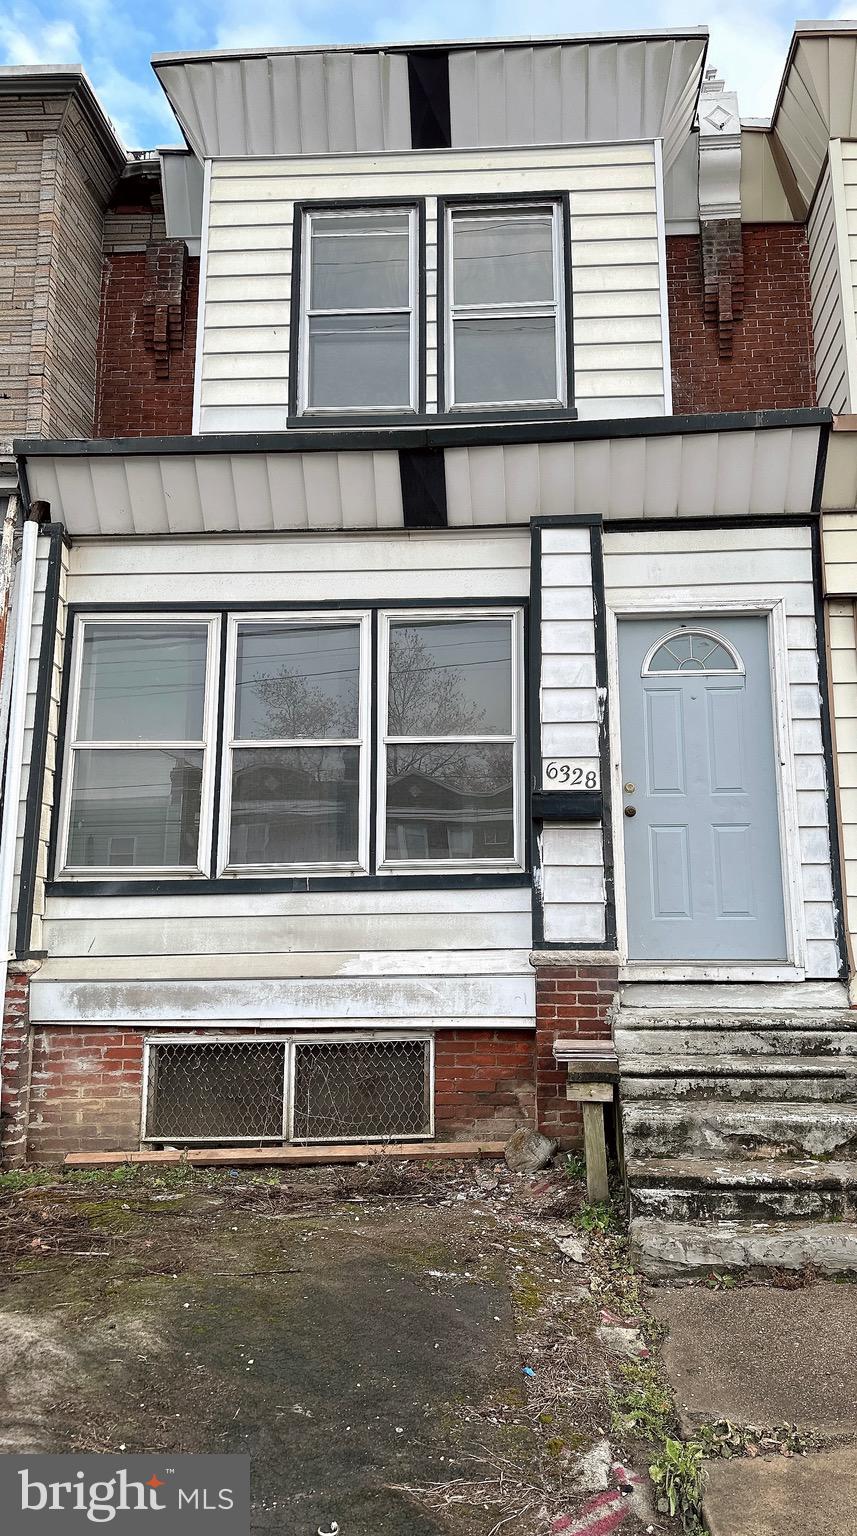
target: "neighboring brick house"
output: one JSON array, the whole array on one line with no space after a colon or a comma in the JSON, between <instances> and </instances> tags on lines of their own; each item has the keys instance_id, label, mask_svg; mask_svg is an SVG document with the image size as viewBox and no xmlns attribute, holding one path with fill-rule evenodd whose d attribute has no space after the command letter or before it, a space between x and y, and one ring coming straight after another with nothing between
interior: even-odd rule
<instances>
[{"instance_id":1,"label":"neighboring brick house","mask_svg":"<svg viewBox=\"0 0 857 1536\"><path fill-rule=\"evenodd\" d=\"M705 66L704 28L660 34L434 47L286 50L155 60L188 149L121 166L104 196L91 424L50 443L30 425L18 445L30 495L51 505L38 579L48 594L27 638L33 732L20 742L22 831L12 927L17 965L6 1040L9 1155L39 1158L168 1144L460 1139L498 1145L516 1125L535 1123L569 1145L580 1138L579 1108L566 1097L569 1058L616 1038L638 1251L653 1257L653 1217L790 1215L797 1210L790 1164L759 1190L739 1150L773 1090L781 1096L765 1148L802 1147L805 1115L788 1074L758 1063L796 1010L838 1031L850 1052L823 634L818 627L818 513L831 414L816 407L809 244L771 129L740 123L736 99ZM820 1237L811 1220L792 1245L803 1263ZM842 1224L846 1268L857 1258L857 1230Z\"/></svg>"}]
</instances>

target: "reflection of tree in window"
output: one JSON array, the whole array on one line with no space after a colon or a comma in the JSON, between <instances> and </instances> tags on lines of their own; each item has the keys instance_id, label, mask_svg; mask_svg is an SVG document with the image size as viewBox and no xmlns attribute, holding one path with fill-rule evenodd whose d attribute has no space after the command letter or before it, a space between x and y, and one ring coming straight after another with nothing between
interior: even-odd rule
<instances>
[{"instance_id":1,"label":"reflection of tree in window","mask_svg":"<svg viewBox=\"0 0 857 1536\"><path fill-rule=\"evenodd\" d=\"M388 687L388 738L418 736L418 741L391 740L387 748L387 856L395 860L430 860L511 859L514 854L512 743L491 739L511 733L511 629L507 621L448 621L450 622L391 626ZM464 652L462 665L449 658L453 651ZM485 738L477 741L439 739L444 737Z\"/></svg>"}]
</instances>

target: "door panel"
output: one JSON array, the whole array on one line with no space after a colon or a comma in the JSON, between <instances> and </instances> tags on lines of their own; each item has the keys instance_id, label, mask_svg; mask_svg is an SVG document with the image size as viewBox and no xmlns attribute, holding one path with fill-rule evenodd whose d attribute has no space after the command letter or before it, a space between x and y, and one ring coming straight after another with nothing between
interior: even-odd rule
<instances>
[{"instance_id":1,"label":"door panel","mask_svg":"<svg viewBox=\"0 0 857 1536\"><path fill-rule=\"evenodd\" d=\"M718 617L708 620L694 617L627 619L619 623L619 654L623 805L634 813L623 820L630 959L753 963L787 960L767 616Z\"/></svg>"}]
</instances>

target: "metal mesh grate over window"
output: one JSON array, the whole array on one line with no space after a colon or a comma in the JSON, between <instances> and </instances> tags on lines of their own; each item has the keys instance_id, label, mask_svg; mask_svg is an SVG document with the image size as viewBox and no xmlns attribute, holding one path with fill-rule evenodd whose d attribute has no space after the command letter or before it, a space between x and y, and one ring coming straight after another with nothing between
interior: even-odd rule
<instances>
[{"instance_id":1,"label":"metal mesh grate over window","mask_svg":"<svg viewBox=\"0 0 857 1536\"><path fill-rule=\"evenodd\" d=\"M431 1136L431 1066L430 1041L422 1039L327 1041L297 1043L294 1048L293 1140L330 1142Z\"/></svg>"},{"instance_id":2,"label":"metal mesh grate over window","mask_svg":"<svg viewBox=\"0 0 857 1536\"><path fill-rule=\"evenodd\" d=\"M150 1041L144 1136L148 1141L255 1141L284 1139L283 1110L287 1042L283 1040L256 1039L235 1041Z\"/></svg>"}]
</instances>

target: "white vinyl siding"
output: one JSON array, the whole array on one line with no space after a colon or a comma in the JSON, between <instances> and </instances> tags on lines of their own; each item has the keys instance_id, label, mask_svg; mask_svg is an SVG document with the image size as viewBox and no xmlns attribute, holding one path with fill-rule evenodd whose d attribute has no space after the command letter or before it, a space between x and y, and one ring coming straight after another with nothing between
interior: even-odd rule
<instances>
[{"instance_id":1,"label":"white vinyl siding","mask_svg":"<svg viewBox=\"0 0 857 1536\"><path fill-rule=\"evenodd\" d=\"M848 244L847 228L842 227L846 214L846 188L843 179L843 163L839 143L831 143L828 162L807 223L816 379L819 403L838 413L849 410L852 396L854 342L857 338L850 272L843 270L843 260Z\"/></svg>"},{"instance_id":2,"label":"white vinyl siding","mask_svg":"<svg viewBox=\"0 0 857 1536\"><path fill-rule=\"evenodd\" d=\"M541 667L540 690L541 748L543 762L552 757L572 758L586 769L599 768L599 711L595 669L595 642L590 537L589 527L544 528L541 538ZM546 941L573 944L599 943L605 938L605 898L601 825L545 823L541 833L541 893Z\"/></svg>"},{"instance_id":3,"label":"white vinyl siding","mask_svg":"<svg viewBox=\"0 0 857 1536\"><path fill-rule=\"evenodd\" d=\"M530 888L361 891L350 884L348 891L123 897L52 896L42 941L51 956L33 980L33 1018L101 1022L134 1017L154 1022L293 1020L307 1027L371 1023L392 1029L413 1026L533 1027L535 986L528 958L532 940ZM69 599L75 603L158 603L193 598L197 602L250 603L381 601L391 609L405 598L425 602L492 595L519 603L529 594L529 530L490 533L347 534L195 540L93 541L75 545L70 554Z\"/></svg>"},{"instance_id":4,"label":"white vinyl siding","mask_svg":"<svg viewBox=\"0 0 857 1536\"><path fill-rule=\"evenodd\" d=\"M484 151L426 151L419 154L329 159L214 161L211 169L209 230L202 233L206 255L198 409L201 432L283 429L287 421L292 238L295 202L426 198L427 409L437 410L436 379L437 196L457 201L485 193L533 195L568 191L571 199L572 305L575 329L575 403L581 417L663 415L665 408L661 275L659 262L657 169L654 143Z\"/></svg>"},{"instance_id":5,"label":"white vinyl siding","mask_svg":"<svg viewBox=\"0 0 857 1536\"><path fill-rule=\"evenodd\" d=\"M854 955L857 950L857 626L854 600L849 597L830 601L828 613L834 741L840 817L840 838L844 877L847 929L851 951L851 969L854 970Z\"/></svg>"},{"instance_id":6,"label":"white vinyl siding","mask_svg":"<svg viewBox=\"0 0 857 1536\"><path fill-rule=\"evenodd\" d=\"M773 527L769 528L637 533L607 532L604 538L607 603L618 608L648 593L657 598L671 592L677 609L704 612L706 602L743 599L750 608L755 600L784 599L785 611L792 758L800 842L803 919L809 978L836 977L839 970L828 826L828 787L821 732L821 712L810 528L806 527Z\"/></svg>"},{"instance_id":7,"label":"white vinyl siding","mask_svg":"<svg viewBox=\"0 0 857 1536\"><path fill-rule=\"evenodd\" d=\"M54 791L62 680L62 669L66 620L68 551L63 543L60 555L61 566L57 622L51 678L45 765L45 797L39 827L33 910L32 948L41 948L41 918L44 908L44 895L47 872L51 816ZM10 927L10 948L14 949L27 800L35 718L49 549L48 539L40 539L37 548L33 616L29 652L27 697L21 785L15 855L15 880ZM10 621L9 636L14 632Z\"/></svg>"}]
</instances>

